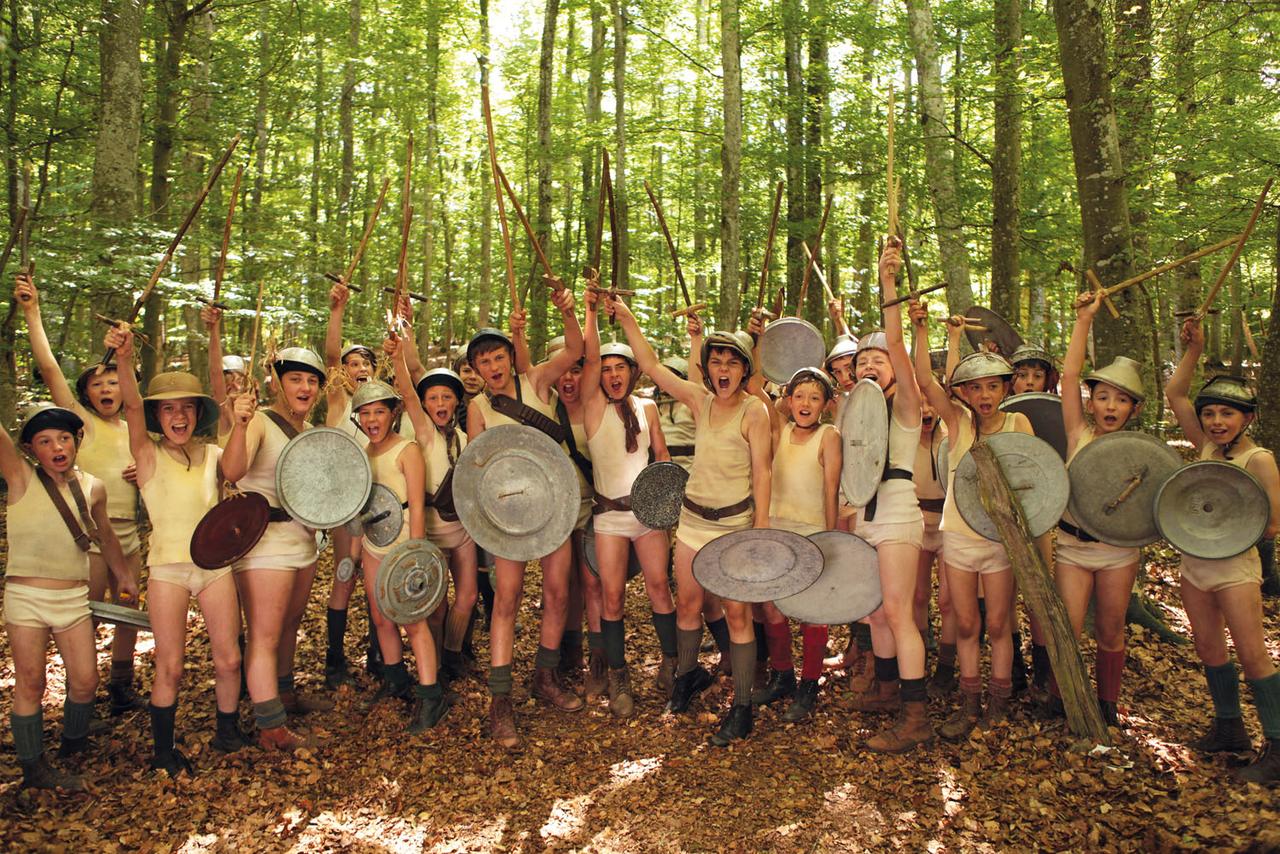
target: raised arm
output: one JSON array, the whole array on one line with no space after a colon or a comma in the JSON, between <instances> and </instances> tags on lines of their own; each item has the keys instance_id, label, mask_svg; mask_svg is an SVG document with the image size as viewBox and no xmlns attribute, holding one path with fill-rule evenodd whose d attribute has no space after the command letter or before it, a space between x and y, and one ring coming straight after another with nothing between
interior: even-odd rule
<instances>
[{"instance_id":1,"label":"raised arm","mask_svg":"<svg viewBox=\"0 0 1280 854\"><path fill-rule=\"evenodd\" d=\"M45 385L49 388L52 400L59 406L74 410L78 409L78 401L62 373L44 329L39 303L39 294L30 275L18 274L16 282L14 297L22 306L28 328L28 332L33 354Z\"/></svg>"},{"instance_id":2,"label":"raised arm","mask_svg":"<svg viewBox=\"0 0 1280 854\"><path fill-rule=\"evenodd\" d=\"M222 360L223 356L220 338L221 310L212 306L204 306L200 314L208 335L208 350L209 384L211 396L221 408L228 397L222 369ZM248 374L252 374L252 366L248 366Z\"/></svg>"},{"instance_id":3,"label":"raised arm","mask_svg":"<svg viewBox=\"0 0 1280 854\"><path fill-rule=\"evenodd\" d=\"M392 361L395 388L403 400L404 412L409 418L419 444L429 448L434 438L434 427L422 406L411 378L406 356L409 341L413 340L413 329L406 325L403 330L403 337L389 336L384 341L383 346L384 356Z\"/></svg>"},{"instance_id":4,"label":"raised arm","mask_svg":"<svg viewBox=\"0 0 1280 854\"><path fill-rule=\"evenodd\" d=\"M637 320L622 300L612 300L607 305L607 309L615 317L636 357L639 368L653 379L657 387L696 412L704 395L708 393L702 387L682 378L661 364L639 327ZM694 359L690 359L691 372Z\"/></svg>"},{"instance_id":5,"label":"raised arm","mask_svg":"<svg viewBox=\"0 0 1280 854\"><path fill-rule=\"evenodd\" d=\"M785 418L780 408L769 396L764 387L764 379L762 371L755 371L747 381L746 391L763 402L769 415L772 443L775 453ZM747 331L751 334L754 342L753 351L753 358L756 365L761 364L759 343L764 327L763 318L754 311L748 321Z\"/></svg>"},{"instance_id":6,"label":"raised arm","mask_svg":"<svg viewBox=\"0 0 1280 854\"><path fill-rule=\"evenodd\" d=\"M526 334L527 314L525 308L512 312L508 319L510 335L515 353L515 361L514 368L518 374L524 374L530 371L534 365Z\"/></svg>"},{"instance_id":7,"label":"raised arm","mask_svg":"<svg viewBox=\"0 0 1280 854\"><path fill-rule=\"evenodd\" d=\"M921 394L914 376L912 360L904 340L900 304L884 311L886 344L897 383L893 404L895 414L902 425L912 428L920 424ZM890 236L885 245L879 263L879 276L885 303L896 298L896 278L902 265L901 242L896 236Z\"/></svg>"},{"instance_id":8,"label":"raised arm","mask_svg":"<svg viewBox=\"0 0 1280 854\"><path fill-rule=\"evenodd\" d=\"M1069 453L1074 450L1086 426L1084 407L1081 390L1081 380L1090 330L1100 304L1094 291L1084 291L1076 297L1074 305L1077 315L1064 360L1061 382L1061 405Z\"/></svg>"},{"instance_id":9,"label":"raised arm","mask_svg":"<svg viewBox=\"0 0 1280 854\"><path fill-rule=\"evenodd\" d=\"M579 395L586 405L594 408L605 396L600 386L600 380L602 367L600 354L601 346L598 324L598 308L599 294L589 288L584 293L584 321L583 325L584 343L584 362L583 371L579 381Z\"/></svg>"},{"instance_id":10,"label":"raised arm","mask_svg":"<svg viewBox=\"0 0 1280 854\"><path fill-rule=\"evenodd\" d=\"M421 360L415 336L411 330L412 325L410 318L406 318L403 325L404 334L399 344L399 349L403 357L410 380L415 383L425 375L426 369Z\"/></svg>"},{"instance_id":11,"label":"raised arm","mask_svg":"<svg viewBox=\"0 0 1280 854\"><path fill-rule=\"evenodd\" d=\"M425 462L421 453L412 443L402 448L397 461L405 478L408 501L410 538L421 539L426 536L426 512L425 503L426 475Z\"/></svg>"},{"instance_id":12,"label":"raised arm","mask_svg":"<svg viewBox=\"0 0 1280 854\"><path fill-rule=\"evenodd\" d=\"M560 311L564 328L565 348L549 359L529 370L529 374L541 396L567 370L584 356L584 342L582 329L577 317L573 292L565 287L552 293L551 298L554 305Z\"/></svg>"},{"instance_id":13,"label":"raised arm","mask_svg":"<svg viewBox=\"0 0 1280 854\"><path fill-rule=\"evenodd\" d=\"M250 464L255 454L260 435L251 425L256 408L253 392L244 392L233 399L233 426L221 458L221 464L224 477L230 482L235 483L247 473Z\"/></svg>"},{"instance_id":14,"label":"raised arm","mask_svg":"<svg viewBox=\"0 0 1280 854\"><path fill-rule=\"evenodd\" d=\"M1190 397L1190 389L1197 365L1204 351L1205 342L1203 329L1199 321L1193 315L1184 322L1181 332L1181 339L1184 346L1184 351L1175 371L1165 387L1165 395L1186 438L1199 450L1207 441Z\"/></svg>"},{"instance_id":15,"label":"raised arm","mask_svg":"<svg viewBox=\"0 0 1280 854\"><path fill-rule=\"evenodd\" d=\"M115 350L120 369L118 373L119 385L124 416L128 426L131 453L137 466L137 478L140 486L151 477L154 461L154 446L148 435L145 422L144 405L133 369L134 359L134 337L131 331L124 325L110 328L105 336L104 347Z\"/></svg>"},{"instance_id":16,"label":"raised arm","mask_svg":"<svg viewBox=\"0 0 1280 854\"><path fill-rule=\"evenodd\" d=\"M326 366L331 367L338 366L341 362L341 349L344 312L350 296L350 291L345 283L335 283L331 288L329 294L329 318L326 331L325 346L325 358Z\"/></svg>"},{"instance_id":17,"label":"raised arm","mask_svg":"<svg viewBox=\"0 0 1280 854\"><path fill-rule=\"evenodd\" d=\"M0 428L0 477L3 477L8 487L8 501L10 506L20 500L25 493L33 468L20 453L8 431Z\"/></svg>"},{"instance_id":18,"label":"raised arm","mask_svg":"<svg viewBox=\"0 0 1280 854\"><path fill-rule=\"evenodd\" d=\"M946 390L939 385L933 374L928 341L928 313L926 304L912 299L909 304L909 314L915 334L915 348L914 371L917 384L924 397L937 412L946 425L949 435L957 435L960 418L959 409Z\"/></svg>"},{"instance_id":19,"label":"raised arm","mask_svg":"<svg viewBox=\"0 0 1280 854\"><path fill-rule=\"evenodd\" d=\"M690 341L689 350L687 359L689 375L687 379L701 389L703 385L703 376L701 362L701 348L703 339L704 327L702 320L697 314L689 314L687 318L687 331Z\"/></svg>"}]
</instances>

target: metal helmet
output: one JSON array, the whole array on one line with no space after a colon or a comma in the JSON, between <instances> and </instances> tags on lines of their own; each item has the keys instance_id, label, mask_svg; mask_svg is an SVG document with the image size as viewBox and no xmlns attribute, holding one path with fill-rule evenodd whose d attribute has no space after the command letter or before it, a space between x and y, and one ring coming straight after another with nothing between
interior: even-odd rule
<instances>
[{"instance_id":1,"label":"metal helmet","mask_svg":"<svg viewBox=\"0 0 1280 854\"><path fill-rule=\"evenodd\" d=\"M221 370L225 373L247 373L247 365L246 361L242 356L236 355L227 355L222 357L221 364Z\"/></svg>"},{"instance_id":2,"label":"metal helmet","mask_svg":"<svg viewBox=\"0 0 1280 854\"><path fill-rule=\"evenodd\" d=\"M420 400L429 388L441 385L449 387L455 394L461 403L465 396L465 387L459 375L451 369L442 367L430 370L417 382L415 389Z\"/></svg>"},{"instance_id":3,"label":"metal helmet","mask_svg":"<svg viewBox=\"0 0 1280 854\"><path fill-rule=\"evenodd\" d=\"M557 352L566 348L566 341L565 336L561 335L549 340L546 345L546 354L548 358Z\"/></svg>"},{"instance_id":4,"label":"metal helmet","mask_svg":"<svg viewBox=\"0 0 1280 854\"><path fill-rule=\"evenodd\" d=\"M351 344L341 351L340 358L340 362L345 363L346 358L353 353L360 353L366 356L366 357L372 365L376 366L378 362L377 354L370 348L366 346L358 344Z\"/></svg>"},{"instance_id":5,"label":"metal helmet","mask_svg":"<svg viewBox=\"0 0 1280 854\"><path fill-rule=\"evenodd\" d=\"M299 347L288 347L278 352L272 366L275 373L279 376L292 371L302 371L315 374L323 384L327 379L327 372L323 362L315 352L307 348Z\"/></svg>"},{"instance_id":6,"label":"metal helmet","mask_svg":"<svg viewBox=\"0 0 1280 854\"><path fill-rule=\"evenodd\" d=\"M363 406L377 402L390 402L392 408L401 402L401 397L392 387L379 380L372 379L367 382L361 384L352 396L351 407L353 413L358 411Z\"/></svg>"},{"instance_id":7,"label":"metal helmet","mask_svg":"<svg viewBox=\"0 0 1280 854\"><path fill-rule=\"evenodd\" d=\"M1138 362L1127 357L1117 356L1111 364L1093 371L1083 380L1092 389L1099 381L1113 386L1131 396L1136 402L1141 403L1146 400Z\"/></svg>"},{"instance_id":8,"label":"metal helmet","mask_svg":"<svg viewBox=\"0 0 1280 854\"><path fill-rule=\"evenodd\" d=\"M192 398L198 402L197 422L193 431L197 436L211 432L217 423L219 416L218 406L212 397L206 395L200 382L192 373L176 371L160 373L153 377L147 385L147 395L143 398L144 408L144 416L147 430L157 434L162 432L155 404L161 401Z\"/></svg>"},{"instance_id":9,"label":"metal helmet","mask_svg":"<svg viewBox=\"0 0 1280 854\"><path fill-rule=\"evenodd\" d=\"M799 383L812 380L818 383L823 390L827 401L835 396L835 382L826 371L816 367L806 367L798 370L794 373L786 385L784 393L789 395Z\"/></svg>"},{"instance_id":10,"label":"metal helmet","mask_svg":"<svg viewBox=\"0 0 1280 854\"><path fill-rule=\"evenodd\" d=\"M600 356L601 360L607 357L621 357L630 363L633 368L637 368L638 364L634 352L630 346L624 343L618 342L611 342L601 346L600 351Z\"/></svg>"},{"instance_id":11,"label":"metal helmet","mask_svg":"<svg viewBox=\"0 0 1280 854\"><path fill-rule=\"evenodd\" d=\"M888 351L887 337L883 331L879 330L875 330L864 335L857 341L857 349L860 351L874 349Z\"/></svg>"},{"instance_id":12,"label":"metal helmet","mask_svg":"<svg viewBox=\"0 0 1280 854\"><path fill-rule=\"evenodd\" d=\"M1034 344L1024 343L1015 349L1009 360L1012 365L1016 366L1024 362L1035 361L1042 362L1048 366L1053 367L1053 360L1047 351Z\"/></svg>"},{"instance_id":13,"label":"metal helmet","mask_svg":"<svg viewBox=\"0 0 1280 854\"><path fill-rule=\"evenodd\" d=\"M753 344L747 332L718 330L712 332L704 338L701 349L700 360L704 383L710 387L707 377L707 367L710 353L713 348L722 348L732 350L743 360L746 369L744 375L743 382L753 374L755 369L755 362L752 354Z\"/></svg>"},{"instance_id":14,"label":"metal helmet","mask_svg":"<svg viewBox=\"0 0 1280 854\"><path fill-rule=\"evenodd\" d=\"M45 429L63 429L77 435L83 429L84 423L80 416L74 412L48 401L41 401L30 406L24 411L19 427L19 438L21 445L30 442L35 433Z\"/></svg>"},{"instance_id":15,"label":"metal helmet","mask_svg":"<svg viewBox=\"0 0 1280 854\"><path fill-rule=\"evenodd\" d=\"M504 346L514 355L514 345L510 337L496 328L482 328L473 335L466 347L466 360L474 368L475 353L479 345L487 341L495 341Z\"/></svg>"},{"instance_id":16,"label":"metal helmet","mask_svg":"<svg viewBox=\"0 0 1280 854\"><path fill-rule=\"evenodd\" d=\"M859 348L859 339L854 336L842 334L836 338L835 342L824 361L824 366L829 370L832 362L837 359L848 356L854 356Z\"/></svg>"},{"instance_id":17,"label":"metal helmet","mask_svg":"<svg viewBox=\"0 0 1280 854\"><path fill-rule=\"evenodd\" d=\"M662 360L660 364L675 373L682 378L687 380L689 373L689 366L686 358L679 356L670 356Z\"/></svg>"},{"instance_id":18,"label":"metal helmet","mask_svg":"<svg viewBox=\"0 0 1280 854\"><path fill-rule=\"evenodd\" d=\"M1257 396L1244 377L1232 375L1218 375L1207 381L1195 396L1194 404L1197 414L1204 407L1211 404L1219 404L1226 405L1247 413L1255 413L1257 406Z\"/></svg>"},{"instance_id":19,"label":"metal helmet","mask_svg":"<svg viewBox=\"0 0 1280 854\"><path fill-rule=\"evenodd\" d=\"M970 381L992 377L1002 377L1007 379L1013 375L1013 368L1005 358L997 354L989 352L976 352L967 355L960 360L951 377L951 385L956 386Z\"/></svg>"}]
</instances>

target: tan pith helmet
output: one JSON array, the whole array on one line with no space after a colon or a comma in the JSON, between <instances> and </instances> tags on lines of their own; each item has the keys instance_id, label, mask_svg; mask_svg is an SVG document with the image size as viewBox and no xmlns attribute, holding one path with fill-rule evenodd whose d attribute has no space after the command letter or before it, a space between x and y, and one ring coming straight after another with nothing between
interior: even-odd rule
<instances>
[{"instance_id":1,"label":"tan pith helmet","mask_svg":"<svg viewBox=\"0 0 1280 854\"><path fill-rule=\"evenodd\" d=\"M969 354L962 358L953 373L950 381L952 386L956 386L966 382L992 377L1011 377L1014 372L1012 366L1004 357L992 352L980 351Z\"/></svg>"},{"instance_id":2,"label":"tan pith helmet","mask_svg":"<svg viewBox=\"0 0 1280 854\"><path fill-rule=\"evenodd\" d=\"M1096 383L1103 382L1116 388L1131 396L1138 404L1146 400L1138 362L1125 356L1117 356L1111 364L1093 371L1085 377L1084 381L1092 389Z\"/></svg>"},{"instance_id":3,"label":"tan pith helmet","mask_svg":"<svg viewBox=\"0 0 1280 854\"><path fill-rule=\"evenodd\" d=\"M160 373L153 377L147 386L147 393L144 399L144 414L147 431L158 434L162 432L155 404L161 401L191 398L196 400L198 404L197 422L192 432L202 435L211 432L218 420L219 414L217 405L213 398L205 394L201 383L194 375L187 372L174 371Z\"/></svg>"}]
</instances>

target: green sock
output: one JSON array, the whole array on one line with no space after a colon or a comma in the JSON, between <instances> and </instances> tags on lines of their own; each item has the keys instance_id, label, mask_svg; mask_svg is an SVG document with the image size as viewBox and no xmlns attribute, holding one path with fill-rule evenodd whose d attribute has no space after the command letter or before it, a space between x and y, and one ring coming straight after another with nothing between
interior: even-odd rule
<instances>
[{"instance_id":1,"label":"green sock","mask_svg":"<svg viewBox=\"0 0 1280 854\"><path fill-rule=\"evenodd\" d=\"M593 652L604 650L605 646L603 632L588 631L588 649Z\"/></svg>"},{"instance_id":2,"label":"green sock","mask_svg":"<svg viewBox=\"0 0 1280 854\"><path fill-rule=\"evenodd\" d=\"M559 648L549 648L539 645L535 657L535 668L555 668L560 664L561 656Z\"/></svg>"},{"instance_id":3,"label":"green sock","mask_svg":"<svg viewBox=\"0 0 1280 854\"><path fill-rule=\"evenodd\" d=\"M68 698L64 702L63 736L68 739L79 739L88 736L91 721L94 713L94 708L92 700L84 703L76 702Z\"/></svg>"},{"instance_id":4,"label":"green sock","mask_svg":"<svg viewBox=\"0 0 1280 854\"><path fill-rule=\"evenodd\" d=\"M602 631L608 665L610 669L618 669L625 666L625 633L623 620L602 620Z\"/></svg>"},{"instance_id":5,"label":"green sock","mask_svg":"<svg viewBox=\"0 0 1280 854\"><path fill-rule=\"evenodd\" d=\"M511 693L513 685L512 668L511 664L505 665L491 665L488 675L488 685L490 694L494 696L507 695Z\"/></svg>"},{"instance_id":6,"label":"green sock","mask_svg":"<svg viewBox=\"0 0 1280 854\"><path fill-rule=\"evenodd\" d=\"M1241 718L1242 714L1240 705L1238 672L1235 664L1229 661L1222 665L1216 666L1204 666L1204 671L1215 709L1215 717L1223 719Z\"/></svg>"},{"instance_id":7,"label":"green sock","mask_svg":"<svg viewBox=\"0 0 1280 854\"><path fill-rule=\"evenodd\" d=\"M749 704L755 673L756 651L756 643L754 639L746 643L730 643L730 659L733 670L734 696L733 700L734 704Z\"/></svg>"},{"instance_id":8,"label":"green sock","mask_svg":"<svg viewBox=\"0 0 1280 854\"><path fill-rule=\"evenodd\" d=\"M13 733L16 753L20 762L26 762L38 760L43 752L43 717L42 710L37 710L33 715L23 715L11 714L11 728Z\"/></svg>"},{"instance_id":9,"label":"green sock","mask_svg":"<svg viewBox=\"0 0 1280 854\"><path fill-rule=\"evenodd\" d=\"M678 651L677 676L690 672L697 667L702 635L702 629L700 625L698 629L677 629L677 647Z\"/></svg>"},{"instance_id":10,"label":"green sock","mask_svg":"<svg viewBox=\"0 0 1280 854\"><path fill-rule=\"evenodd\" d=\"M295 690L295 685L294 674L291 672L277 676L277 684L278 692L282 694L287 692L291 692Z\"/></svg>"},{"instance_id":11,"label":"green sock","mask_svg":"<svg viewBox=\"0 0 1280 854\"><path fill-rule=\"evenodd\" d=\"M440 699L443 695L443 691L438 683L433 683L428 685L418 684L414 685L414 693L417 698L428 700Z\"/></svg>"},{"instance_id":12,"label":"green sock","mask_svg":"<svg viewBox=\"0 0 1280 854\"><path fill-rule=\"evenodd\" d=\"M254 704L255 717L259 730L268 729L284 726L287 720L287 716L282 702L278 697L268 701Z\"/></svg>"},{"instance_id":13,"label":"green sock","mask_svg":"<svg viewBox=\"0 0 1280 854\"><path fill-rule=\"evenodd\" d=\"M1280 739L1280 672L1275 672L1268 677L1258 680L1247 680L1252 690L1254 701L1264 736L1269 739Z\"/></svg>"}]
</instances>

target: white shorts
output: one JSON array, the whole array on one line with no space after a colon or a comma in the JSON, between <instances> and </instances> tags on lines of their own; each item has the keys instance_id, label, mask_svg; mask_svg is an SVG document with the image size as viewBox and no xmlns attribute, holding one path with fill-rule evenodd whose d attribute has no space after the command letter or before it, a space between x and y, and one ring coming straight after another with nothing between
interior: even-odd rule
<instances>
[{"instance_id":1,"label":"white shorts","mask_svg":"<svg viewBox=\"0 0 1280 854\"><path fill-rule=\"evenodd\" d=\"M1061 529L1057 529L1055 535L1056 540L1055 557L1056 562L1094 571L1103 571L1126 568L1140 561L1141 554L1140 549L1119 547L1100 542L1086 542Z\"/></svg>"},{"instance_id":2,"label":"white shorts","mask_svg":"<svg viewBox=\"0 0 1280 854\"><path fill-rule=\"evenodd\" d=\"M193 596L197 596L214 582L231 574L232 568L228 567L212 570L205 570L192 563L172 563L149 567L149 583L157 581L183 587Z\"/></svg>"},{"instance_id":3,"label":"white shorts","mask_svg":"<svg viewBox=\"0 0 1280 854\"><path fill-rule=\"evenodd\" d=\"M951 531L943 531L943 547L945 563L948 569L981 574L991 574L1011 570L1011 565L1005 549L1002 543Z\"/></svg>"},{"instance_id":4,"label":"white shorts","mask_svg":"<svg viewBox=\"0 0 1280 854\"><path fill-rule=\"evenodd\" d=\"M71 629L90 617L87 585L58 589L39 587L21 583L7 582L4 587L3 620L5 624L39 629L47 628L56 634Z\"/></svg>"}]
</instances>

